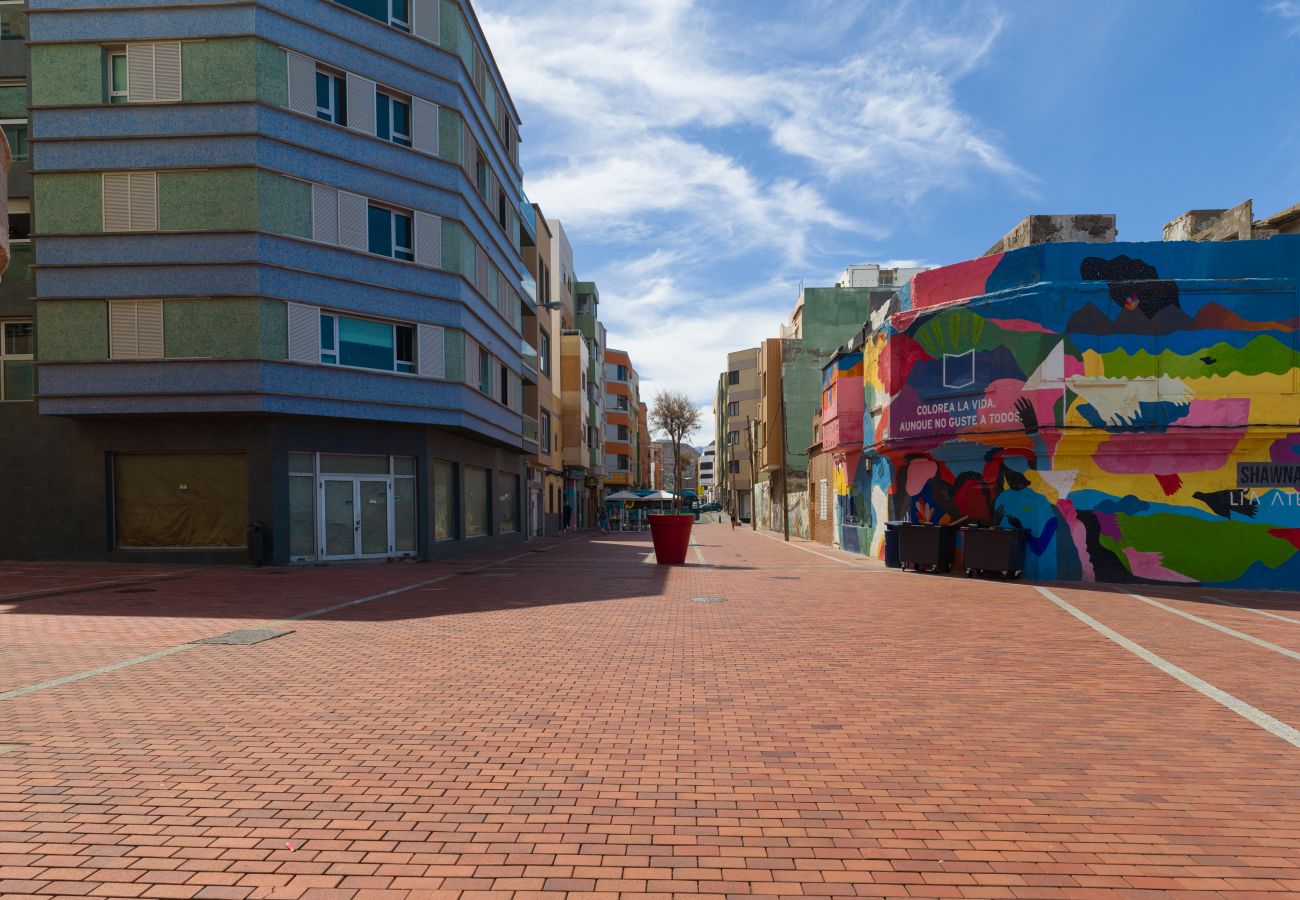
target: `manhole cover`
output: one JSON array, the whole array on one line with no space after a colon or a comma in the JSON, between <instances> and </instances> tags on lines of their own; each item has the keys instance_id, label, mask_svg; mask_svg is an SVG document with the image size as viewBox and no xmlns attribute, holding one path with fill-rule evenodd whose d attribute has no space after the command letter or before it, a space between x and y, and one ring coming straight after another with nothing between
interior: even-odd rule
<instances>
[{"instance_id":1,"label":"manhole cover","mask_svg":"<svg viewBox=\"0 0 1300 900\"><path fill-rule=\"evenodd\" d=\"M722 597L697 597L692 599L692 601L698 603L717 603L726 602L726 599Z\"/></svg>"},{"instance_id":2,"label":"manhole cover","mask_svg":"<svg viewBox=\"0 0 1300 900\"><path fill-rule=\"evenodd\" d=\"M134 594L153 593L157 592L157 589L151 588L125 588L112 591L116 594Z\"/></svg>"},{"instance_id":3,"label":"manhole cover","mask_svg":"<svg viewBox=\"0 0 1300 900\"><path fill-rule=\"evenodd\" d=\"M200 640L191 643L208 644L235 645L250 645L295 633L291 630L271 629L243 629L218 636Z\"/></svg>"}]
</instances>

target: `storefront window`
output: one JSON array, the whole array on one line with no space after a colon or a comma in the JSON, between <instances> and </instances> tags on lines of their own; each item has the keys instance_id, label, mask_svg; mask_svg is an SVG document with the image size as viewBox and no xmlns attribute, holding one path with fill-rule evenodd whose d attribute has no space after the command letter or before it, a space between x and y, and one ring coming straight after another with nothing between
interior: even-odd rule
<instances>
[{"instance_id":1,"label":"storefront window","mask_svg":"<svg viewBox=\"0 0 1300 900\"><path fill-rule=\"evenodd\" d=\"M433 517L434 521L434 538L438 541L454 540L456 535L455 526L455 481L453 463L439 461L434 463Z\"/></svg>"},{"instance_id":2,"label":"storefront window","mask_svg":"<svg viewBox=\"0 0 1300 900\"><path fill-rule=\"evenodd\" d=\"M417 482L414 477L396 476L394 480L393 514L394 518L394 550L399 553L414 553L417 549Z\"/></svg>"},{"instance_id":3,"label":"storefront window","mask_svg":"<svg viewBox=\"0 0 1300 900\"><path fill-rule=\"evenodd\" d=\"M500 491L498 495L498 511L499 533L513 533L519 531L518 510L519 503L520 477L515 474L503 474L499 476L500 482Z\"/></svg>"},{"instance_id":4,"label":"storefront window","mask_svg":"<svg viewBox=\"0 0 1300 900\"><path fill-rule=\"evenodd\" d=\"M248 479L246 457L242 454L159 454L131 453L114 456L114 516L117 548L241 548L247 545L248 509Z\"/></svg>"},{"instance_id":5,"label":"storefront window","mask_svg":"<svg viewBox=\"0 0 1300 900\"><path fill-rule=\"evenodd\" d=\"M489 530L489 499L490 499L487 470L474 467L465 467L464 473L466 518L466 537L474 537L487 535Z\"/></svg>"}]
</instances>

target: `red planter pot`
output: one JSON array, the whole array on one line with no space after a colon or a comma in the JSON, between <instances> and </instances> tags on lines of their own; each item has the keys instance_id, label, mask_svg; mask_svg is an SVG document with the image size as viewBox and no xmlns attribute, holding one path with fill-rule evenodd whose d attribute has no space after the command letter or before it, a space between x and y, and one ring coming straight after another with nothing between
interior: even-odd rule
<instances>
[{"instance_id":1,"label":"red planter pot","mask_svg":"<svg viewBox=\"0 0 1300 900\"><path fill-rule=\"evenodd\" d=\"M665 565L680 565L686 562L694 516L690 514L652 514L648 516L657 564Z\"/></svg>"}]
</instances>

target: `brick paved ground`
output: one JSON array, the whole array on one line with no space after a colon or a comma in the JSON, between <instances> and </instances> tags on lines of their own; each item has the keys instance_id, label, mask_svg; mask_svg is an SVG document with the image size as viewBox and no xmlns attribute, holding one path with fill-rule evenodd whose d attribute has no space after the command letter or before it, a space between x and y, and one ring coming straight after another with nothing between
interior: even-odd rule
<instances>
[{"instance_id":1,"label":"brick paved ground","mask_svg":"<svg viewBox=\"0 0 1300 900\"><path fill-rule=\"evenodd\" d=\"M0 701L0 896L371 898L720 895L986 897L1234 897L1300 895L1300 749L1168 676L1061 609L1033 587L895 573L815 545L786 545L765 535L714 524L697 528L698 553L684 569L645 565L646 537L590 535L454 563L316 568L283 572L211 568L147 583L152 592L67 594L0 605L0 692L181 646L184 642L417 584L418 588L291 623L295 634L250 647L208 645ZM1063 601L1283 723L1300 727L1300 604L1294 596L1215 595L1283 618L1211 603L1192 590L1142 594L1239 634L1227 634L1111 589L1052 588ZM70 568L66 577L97 581L115 573Z\"/></svg>"}]
</instances>

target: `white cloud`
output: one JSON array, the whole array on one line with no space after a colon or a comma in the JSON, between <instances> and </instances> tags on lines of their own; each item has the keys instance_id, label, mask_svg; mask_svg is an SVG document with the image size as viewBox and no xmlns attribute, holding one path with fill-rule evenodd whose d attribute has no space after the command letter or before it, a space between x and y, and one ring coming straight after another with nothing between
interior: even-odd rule
<instances>
[{"instance_id":1,"label":"white cloud","mask_svg":"<svg viewBox=\"0 0 1300 900\"><path fill-rule=\"evenodd\" d=\"M1300 0L1276 0L1265 7L1266 11L1279 16L1294 23L1291 31L1292 35L1300 34Z\"/></svg>"},{"instance_id":2,"label":"white cloud","mask_svg":"<svg viewBox=\"0 0 1300 900\"><path fill-rule=\"evenodd\" d=\"M798 272L837 271L846 245L856 259L888 233L885 225L896 211L938 189L950 190L981 177L1016 178L1024 174L954 99L953 83L986 56L1002 25L996 10L977 5L947 11L942 27L929 23L926 11L908 2L885 5L806 0L779 16L755 15L752 7L690 0L596 0L540 5L526 0L478 0L480 19L524 122L528 194L570 231L582 277L598 281L612 345L629 350L648 385L671 382L702 402L710 396L727 352L774 334L794 303Z\"/></svg>"}]
</instances>

